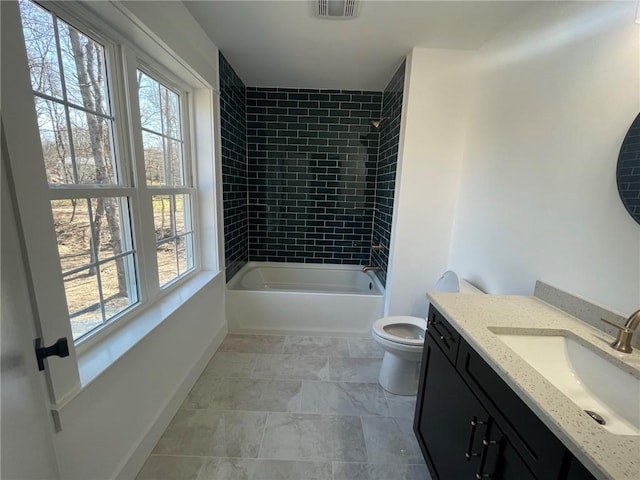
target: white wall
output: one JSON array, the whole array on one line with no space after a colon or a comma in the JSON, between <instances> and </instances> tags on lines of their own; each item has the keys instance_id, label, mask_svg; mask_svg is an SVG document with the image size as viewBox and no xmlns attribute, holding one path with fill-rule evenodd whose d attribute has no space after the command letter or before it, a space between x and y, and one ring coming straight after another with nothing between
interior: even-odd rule
<instances>
[{"instance_id":1,"label":"white wall","mask_svg":"<svg viewBox=\"0 0 640 480\"><path fill-rule=\"evenodd\" d=\"M54 443L58 457L62 479L71 480L126 478L134 477L191 388L226 334L226 324L224 320L224 283L220 275L219 281L198 293L91 384L61 411L63 430L54 436Z\"/></svg>"},{"instance_id":2,"label":"white wall","mask_svg":"<svg viewBox=\"0 0 640 480\"><path fill-rule=\"evenodd\" d=\"M467 137L449 266L491 293L532 294L535 279L542 279L561 288L628 314L640 306L640 228L626 212L618 196L615 179L617 156L623 137L639 110L639 26L634 23L635 2L540 2L479 51L480 71L477 93Z\"/></svg>"},{"instance_id":3,"label":"white wall","mask_svg":"<svg viewBox=\"0 0 640 480\"><path fill-rule=\"evenodd\" d=\"M423 49L415 48L407 58L398 162L387 290L386 314L426 316L428 304L424 293L432 288L439 277L447 268L455 204L474 74L474 53L460 51Z\"/></svg>"}]
</instances>

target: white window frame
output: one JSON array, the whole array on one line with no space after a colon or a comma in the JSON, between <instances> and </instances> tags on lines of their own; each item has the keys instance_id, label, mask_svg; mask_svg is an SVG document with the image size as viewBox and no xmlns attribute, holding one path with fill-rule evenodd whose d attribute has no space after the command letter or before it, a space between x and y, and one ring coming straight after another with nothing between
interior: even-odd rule
<instances>
[{"instance_id":1,"label":"white window frame","mask_svg":"<svg viewBox=\"0 0 640 480\"><path fill-rule=\"evenodd\" d=\"M179 94L180 99L184 168L184 186L147 185L142 139L142 135L136 135L133 142L136 156L140 161L136 163L136 176L138 180L138 187L140 195L144 197L142 209L150 208L141 220L144 230L148 232L150 228L155 230L152 207L152 200L153 196L185 194L190 195L191 199L190 212L191 216L193 245L192 251L193 267L164 285L160 285L159 279L155 276L149 279L150 283L147 288L157 296L166 294L174 285L179 284L190 275L200 269L198 207L196 182L197 178L193 152L193 142L194 138L192 126L195 120L191 113L194 109L192 104L193 92L179 83L167 72L156 66L149 60L138 56L137 61L137 66L133 69L133 61L127 70L131 70L137 81L137 71L140 70L153 79ZM137 92L137 88L135 101L131 107L134 128L139 132L143 132L139 117L139 110ZM151 259L157 266L157 252L154 233L153 249L149 242L145 242L146 257ZM148 221L150 225L143 226Z\"/></svg>"},{"instance_id":2,"label":"white window frame","mask_svg":"<svg viewBox=\"0 0 640 480\"><path fill-rule=\"evenodd\" d=\"M50 363L47 374L52 403L60 407L69 402L85 386L179 307L179 302L184 301L213 279L221 275L222 256L221 171L219 160L216 87L212 86L154 37L124 9L116 4L87 5L46 2L45 7L66 22L99 41L106 48L112 115L117 117L114 133L114 148L118 148L121 184L116 187L89 187L89 193L99 190L102 195L126 196L138 205L130 207L136 256L138 275L138 303L115 320L86 336L75 346L70 343L71 358L67 362ZM50 203L51 199L62 194L49 187L44 166L35 109L27 113L25 106L34 104L24 46L12 47L11 63L17 67L2 82L12 87L11 101L3 101L4 118L12 117L11 125L4 129L8 141L9 159L2 163L9 167L10 178L17 201L24 247L30 271L39 330L47 345L60 336L72 337ZM195 268L162 289L158 286L153 215L145 217L143 204L152 212L151 195L160 193L159 189L146 188L146 177L137 170L144 165L142 153L142 136L136 134L135 122L139 122L137 103L136 69L141 65L155 78L186 93L181 99L190 103L181 116L189 129L183 134L185 153L189 152L192 195L192 219L194 231ZM18 5L12 2L2 2L3 38L23 39ZM88 187L71 185L64 189L80 196ZM27 165L22 160L36 156L37 160ZM180 71L180 79L170 72ZM111 21L104 22L103 11ZM124 88L133 93L125 96ZM140 158L134 165L131 159ZM201 238L206 233L207 243Z\"/></svg>"}]
</instances>

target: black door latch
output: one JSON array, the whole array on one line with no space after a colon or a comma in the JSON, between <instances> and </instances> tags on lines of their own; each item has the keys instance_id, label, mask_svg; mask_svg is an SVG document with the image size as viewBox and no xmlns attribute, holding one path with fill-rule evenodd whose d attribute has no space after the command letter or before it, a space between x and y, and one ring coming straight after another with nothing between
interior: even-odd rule
<instances>
[{"instance_id":1,"label":"black door latch","mask_svg":"<svg viewBox=\"0 0 640 480\"><path fill-rule=\"evenodd\" d=\"M43 347L41 338L35 339L35 350L39 372L45 370L44 359L50 356L67 357L69 354L68 342L66 338L62 337L57 340L54 344L48 347Z\"/></svg>"}]
</instances>

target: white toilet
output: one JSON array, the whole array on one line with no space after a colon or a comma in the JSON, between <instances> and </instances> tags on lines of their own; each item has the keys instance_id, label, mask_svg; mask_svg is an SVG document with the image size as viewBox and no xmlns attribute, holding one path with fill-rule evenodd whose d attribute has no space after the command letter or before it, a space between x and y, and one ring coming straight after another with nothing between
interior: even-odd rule
<instances>
[{"instance_id":1,"label":"white toilet","mask_svg":"<svg viewBox=\"0 0 640 480\"><path fill-rule=\"evenodd\" d=\"M388 392L399 395L416 395L418 387L418 380L426 329L426 319L410 316L390 316L377 320L372 327L372 335L374 339L385 351L379 375L379 383ZM457 274L452 271L447 271L440 278L432 291L437 292L460 293L472 293L479 294L484 293L473 285L458 278Z\"/></svg>"}]
</instances>

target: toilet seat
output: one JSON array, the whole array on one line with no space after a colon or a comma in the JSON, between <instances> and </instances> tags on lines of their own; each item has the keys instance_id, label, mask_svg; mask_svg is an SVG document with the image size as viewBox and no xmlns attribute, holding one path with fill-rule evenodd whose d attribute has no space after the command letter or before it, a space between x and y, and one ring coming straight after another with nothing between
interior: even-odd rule
<instances>
[{"instance_id":1,"label":"toilet seat","mask_svg":"<svg viewBox=\"0 0 640 480\"><path fill-rule=\"evenodd\" d=\"M373 333L380 338L387 341L412 347L418 347L422 348L424 344L424 334L423 332L422 338L403 338L392 334L385 330L385 327L392 325L407 324L415 326L426 332L426 322L424 318L409 316L392 316L382 318L374 322L372 329Z\"/></svg>"}]
</instances>

